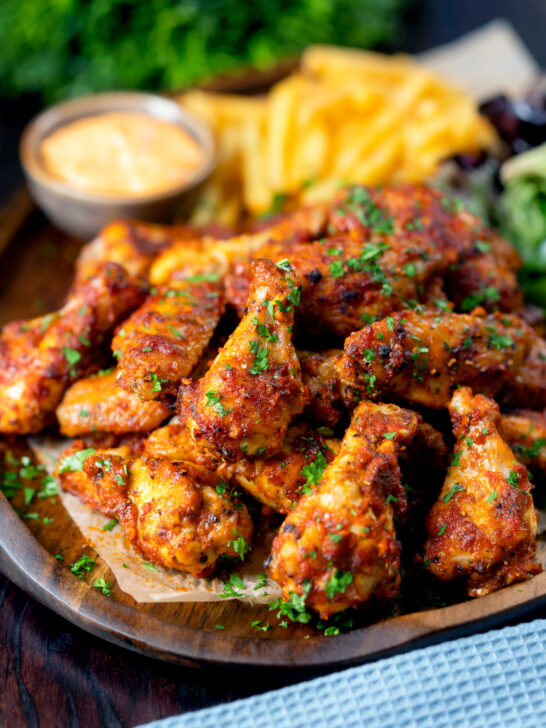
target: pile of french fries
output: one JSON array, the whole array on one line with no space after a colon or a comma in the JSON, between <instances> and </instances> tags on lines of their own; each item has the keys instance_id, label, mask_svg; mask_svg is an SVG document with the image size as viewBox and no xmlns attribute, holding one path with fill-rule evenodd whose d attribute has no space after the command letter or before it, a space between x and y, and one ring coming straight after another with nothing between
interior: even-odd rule
<instances>
[{"instance_id":1,"label":"pile of french fries","mask_svg":"<svg viewBox=\"0 0 546 728\"><path fill-rule=\"evenodd\" d=\"M194 223L204 223L215 220L233 227L246 215L259 215L272 210L280 197L288 196L300 204L320 202L329 199L340 185L355 183L371 184L426 181L433 177L440 163L454 154L495 147L497 140L494 130L478 112L471 97L406 56L388 56L377 53L323 46L311 46L304 52L298 71L276 84L265 97L250 97L194 91L179 97L184 106L210 123L217 136L219 159L218 167L205 188L194 213Z\"/></svg>"}]
</instances>

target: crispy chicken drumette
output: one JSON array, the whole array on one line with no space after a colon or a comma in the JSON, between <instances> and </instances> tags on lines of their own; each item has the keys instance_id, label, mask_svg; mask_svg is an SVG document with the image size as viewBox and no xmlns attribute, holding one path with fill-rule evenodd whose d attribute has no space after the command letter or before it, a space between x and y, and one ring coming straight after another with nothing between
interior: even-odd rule
<instances>
[{"instance_id":1,"label":"crispy chicken drumette","mask_svg":"<svg viewBox=\"0 0 546 728\"><path fill-rule=\"evenodd\" d=\"M300 366L292 342L294 308L299 304L300 292L290 265L281 269L268 260L257 260L254 265L253 283L247 304L247 312L204 376L195 383L184 380L178 396L179 420L187 426L196 442L202 442L230 461L254 455L271 455L279 449L290 422L295 415L301 412L308 399L307 391L301 380Z\"/></svg>"},{"instance_id":2,"label":"crispy chicken drumette","mask_svg":"<svg viewBox=\"0 0 546 728\"><path fill-rule=\"evenodd\" d=\"M63 488L77 496L87 504L106 515L118 519L127 539L153 563L186 572L198 577L209 576L214 570L220 556L237 557L236 543L240 536L248 542L252 538L253 524L245 506L234 499L212 471L194 463L178 462L146 456L131 458L127 448L97 450L86 448L82 441L75 441L60 459L56 473Z\"/></svg>"},{"instance_id":3,"label":"crispy chicken drumette","mask_svg":"<svg viewBox=\"0 0 546 728\"><path fill-rule=\"evenodd\" d=\"M439 579L448 580L464 576L469 596L480 596L538 573L541 569L535 558L537 523L537 512L533 505L527 469L517 461L511 449L504 440L499 409L495 402L481 395L473 396L471 388L463 387L455 392L449 406L457 442L453 459L438 500L429 513L426 523L428 538L425 548L425 565Z\"/></svg>"},{"instance_id":4,"label":"crispy chicken drumette","mask_svg":"<svg viewBox=\"0 0 546 728\"><path fill-rule=\"evenodd\" d=\"M448 313L427 309L400 312L376 322L349 336L345 342L344 355L337 365L340 378L348 394L352 389L358 396L380 399L386 396L399 398L435 409L447 406L455 386L467 385L490 396L494 395L518 373L537 335L516 316L495 314L482 317L473 315Z\"/></svg>"},{"instance_id":5,"label":"crispy chicken drumette","mask_svg":"<svg viewBox=\"0 0 546 728\"><path fill-rule=\"evenodd\" d=\"M118 329L112 343L112 348L118 359L118 384L129 392L135 392L142 400L163 399L176 394L180 380L191 372L211 338L224 310L223 287L217 277L213 275L213 280L194 279L173 282L156 290L146 300Z\"/></svg>"},{"instance_id":6,"label":"crispy chicken drumette","mask_svg":"<svg viewBox=\"0 0 546 728\"><path fill-rule=\"evenodd\" d=\"M447 267L445 276L446 292L459 311L469 311L479 304L490 310L516 311L522 307L522 294L517 282L516 273L521 264L518 254L512 246L465 209L459 200L446 197L441 191L419 185L404 185L372 189L355 185L341 191L331 207L329 217L329 230L334 234L361 234L367 237L388 231L389 241L396 247L407 245L426 252L431 248L447 257L455 255L457 260Z\"/></svg>"},{"instance_id":7,"label":"crispy chicken drumette","mask_svg":"<svg viewBox=\"0 0 546 728\"><path fill-rule=\"evenodd\" d=\"M106 263L92 277L75 285L71 290L66 303L58 312L25 322L20 321L7 324L0 338L0 432L6 434L25 434L37 432L54 420L56 408L65 390L71 383L97 367L97 349L108 332L124 317L141 302L145 294L141 283L129 276L123 268L114 263Z\"/></svg>"},{"instance_id":8,"label":"crispy chicken drumette","mask_svg":"<svg viewBox=\"0 0 546 728\"><path fill-rule=\"evenodd\" d=\"M153 431L169 416L169 408L166 404L156 401L142 401L135 393L124 390L117 383L117 372L113 368L80 380L72 385L66 392L56 411L61 433L71 437L100 432L118 434Z\"/></svg>"},{"instance_id":9,"label":"crispy chicken drumette","mask_svg":"<svg viewBox=\"0 0 546 728\"><path fill-rule=\"evenodd\" d=\"M303 496L284 522L274 542L269 570L272 577L281 585L283 599L289 600L292 594L306 597L306 605L316 610L325 618L348 607L361 605L373 598L381 599L395 596L399 588L400 545L396 537L393 509L404 510L405 498L397 457L415 435L419 422L419 415L394 405L361 402L358 406L336 456L323 473L319 486L308 495Z\"/></svg>"},{"instance_id":10,"label":"crispy chicken drumette","mask_svg":"<svg viewBox=\"0 0 546 728\"><path fill-rule=\"evenodd\" d=\"M102 229L97 237L83 247L76 262L76 280L81 281L96 273L100 266L107 262L113 262L123 266L130 275L137 276L145 275L155 257L162 251L172 246L176 240L186 237L181 230L175 227L155 224L136 220L119 220L111 223Z\"/></svg>"},{"instance_id":11,"label":"crispy chicken drumette","mask_svg":"<svg viewBox=\"0 0 546 728\"><path fill-rule=\"evenodd\" d=\"M228 239L217 239L206 236L191 245L184 241L161 254L153 264L150 271L150 279L153 284L160 285L166 284L179 276L184 277L197 274L217 274L223 277L232 265L240 261L247 261L266 241L294 241L314 239L323 232L326 221L326 211L324 207L302 208L284 216L272 225L256 232L246 233ZM246 294L242 302L246 301Z\"/></svg>"}]
</instances>

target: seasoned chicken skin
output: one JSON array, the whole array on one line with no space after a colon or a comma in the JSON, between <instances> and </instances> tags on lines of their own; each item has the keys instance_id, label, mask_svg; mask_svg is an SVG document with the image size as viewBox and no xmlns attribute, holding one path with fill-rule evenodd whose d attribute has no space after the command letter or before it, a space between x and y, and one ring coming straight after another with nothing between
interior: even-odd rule
<instances>
[{"instance_id":1,"label":"seasoned chicken skin","mask_svg":"<svg viewBox=\"0 0 546 728\"><path fill-rule=\"evenodd\" d=\"M239 261L246 261L265 243L272 240L293 241L314 239L322 233L326 222L326 209L322 207L300 209L287 215L270 226L256 232L246 233L228 239L217 239L206 236L190 245L185 242L177 244L160 255L151 267L149 280L156 285L163 285L176 278L199 274L217 274L223 277L232 265ZM243 303L246 299L247 285Z\"/></svg>"},{"instance_id":2,"label":"seasoned chicken skin","mask_svg":"<svg viewBox=\"0 0 546 728\"><path fill-rule=\"evenodd\" d=\"M537 525L537 512L533 505L527 469L517 461L512 451L504 440L499 410L495 402L481 395L473 395L470 388L462 387L455 392L449 406L456 443L454 456L438 500L429 513L426 524L428 538L425 548L425 565L439 579L448 580L464 576L469 596L481 596L537 573L542 570L535 558Z\"/></svg>"},{"instance_id":3,"label":"seasoned chicken skin","mask_svg":"<svg viewBox=\"0 0 546 728\"><path fill-rule=\"evenodd\" d=\"M326 329L343 337L360 328L368 321L383 317L392 311L406 308L408 301L424 301L427 284L457 258L436 251L432 246L415 247L405 241L400 245L396 240L384 235L369 238L340 236L327 238L311 243L287 243L283 241L268 243L257 251L256 256L278 261L288 258L302 283L302 303L297 315L306 331L320 331ZM231 303L237 305L245 290L240 281L229 279L228 294ZM241 276L245 275L243 266Z\"/></svg>"},{"instance_id":4,"label":"seasoned chicken skin","mask_svg":"<svg viewBox=\"0 0 546 728\"><path fill-rule=\"evenodd\" d=\"M142 276L146 274L155 257L163 251L169 248L178 240L190 237L197 238L197 232L186 232L179 227L161 225L135 220L118 220L107 225L94 240L85 245L82 249L76 262L76 272L77 280L81 281L94 274L101 265L107 262L113 262L123 266L130 275L137 276Z\"/></svg>"},{"instance_id":5,"label":"seasoned chicken skin","mask_svg":"<svg viewBox=\"0 0 546 728\"><path fill-rule=\"evenodd\" d=\"M459 200L446 197L441 191L420 185L404 185L379 188L370 188L354 185L341 191L329 211L329 230L332 235L361 233L367 236L381 234L387 231L388 241L396 250L406 245L426 252L431 248L447 257L455 254L456 262L450 264L446 271L445 282L447 296L456 306L459 311L469 311L479 304L490 310L516 311L522 307L522 294L517 282L516 273L521 264L518 254L512 246L465 209Z\"/></svg>"},{"instance_id":6,"label":"seasoned chicken skin","mask_svg":"<svg viewBox=\"0 0 546 728\"><path fill-rule=\"evenodd\" d=\"M184 381L179 391L178 402L179 420L187 426L196 442L205 444L228 460L237 460L249 456L273 455L280 447L287 429L293 417L301 412L308 399L307 391L301 380L300 366L292 342L292 331L295 307L299 303L300 290L289 267L282 271L270 261L259 260L254 263L253 283L247 304L247 312L204 376L196 382Z\"/></svg>"},{"instance_id":7,"label":"seasoned chicken skin","mask_svg":"<svg viewBox=\"0 0 546 728\"><path fill-rule=\"evenodd\" d=\"M437 409L447 406L456 386L467 385L489 396L494 396L519 371L535 337L534 333L518 317L496 314L482 317L466 314L445 313L431 310L410 310L393 314L349 336L345 342L344 355L337 365L340 378L348 392L351 387L358 396L379 399L389 396Z\"/></svg>"},{"instance_id":8,"label":"seasoned chicken skin","mask_svg":"<svg viewBox=\"0 0 546 728\"><path fill-rule=\"evenodd\" d=\"M65 390L71 383L97 367L97 350L107 333L124 317L141 302L145 292L141 283L131 277L116 263L102 265L96 275L71 288L66 304L59 311L30 321L19 321L8 324L4 329L0 338L0 432L6 434L25 434L37 432L54 421L56 408Z\"/></svg>"},{"instance_id":9,"label":"seasoned chicken skin","mask_svg":"<svg viewBox=\"0 0 546 728\"><path fill-rule=\"evenodd\" d=\"M191 372L211 338L224 310L222 283L214 275L214 280L193 279L175 282L155 290L146 300L117 330L112 343L113 352L118 359L118 384L129 392L135 392L142 400L164 399L176 394L180 380Z\"/></svg>"},{"instance_id":10,"label":"seasoned chicken skin","mask_svg":"<svg viewBox=\"0 0 546 728\"><path fill-rule=\"evenodd\" d=\"M242 459L224 469L224 473L261 503L280 513L290 513L303 493L309 493L318 484L323 470L333 459L339 447L339 441L333 438L322 436L307 424L296 424L289 428L279 451L273 456L266 458Z\"/></svg>"},{"instance_id":11,"label":"seasoned chicken skin","mask_svg":"<svg viewBox=\"0 0 546 728\"><path fill-rule=\"evenodd\" d=\"M78 381L68 389L56 411L61 433L70 437L79 436L99 432L122 434L134 432L148 432L154 430L169 416L169 409L166 404L155 401L143 401L135 394L122 389L117 383L117 370L107 370L103 373L99 373Z\"/></svg>"},{"instance_id":12,"label":"seasoned chicken skin","mask_svg":"<svg viewBox=\"0 0 546 728\"><path fill-rule=\"evenodd\" d=\"M332 427L336 425L345 411L344 393L336 366L337 361L342 357L344 351L337 349L331 349L320 352L302 351L297 352L301 367L303 384L309 389L310 401L307 409L315 420L325 426Z\"/></svg>"},{"instance_id":13,"label":"seasoned chicken skin","mask_svg":"<svg viewBox=\"0 0 546 728\"><path fill-rule=\"evenodd\" d=\"M189 432L185 426L176 422L172 422L151 432L143 443L144 454L151 457L176 461L184 461L193 462L208 468L213 471L220 471L221 467L226 464L221 458L215 457L205 448L197 445L193 440Z\"/></svg>"},{"instance_id":14,"label":"seasoned chicken skin","mask_svg":"<svg viewBox=\"0 0 546 728\"><path fill-rule=\"evenodd\" d=\"M505 439L519 461L533 471L546 476L546 409L541 412L523 409L514 411L502 415L502 427Z\"/></svg>"},{"instance_id":15,"label":"seasoned chicken skin","mask_svg":"<svg viewBox=\"0 0 546 728\"><path fill-rule=\"evenodd\" d=\"M239 536L250 542L254 526L245 506L234 499L213 472L196 464L148 457L129 458L126 449L96 451L92 449L82 449L83 441L77 441L61 458L56 473L63 488L106 515L118 519L127 539L153 563L186 572L198 577L209 576L214 570L220 556L239 557L234 546ZM72 471L74 464L70 459L76 457L80 454L81 470Z\"/></svg>"},{"instance_id":16,"label":"seasoned chicken skin","mask_svg":"<svg viewBox=\"0 0 546 728\"><path fill-rule=\"evenodd\" d=\"M316 610L324 618L349 607L365 604L372 599L393 598L399 591L400 544L396 538L393 504L403 511L406 498L396 457L415 435L419 421L418 415L393 405L361 402L358 406L336 456L324 472L319 486L308 495L303 496L285 520L274 542L269 569L271 576L282 586L282 598L288 601L293 593L305 597L306 605Z\"/></svg>"}]
</instances>

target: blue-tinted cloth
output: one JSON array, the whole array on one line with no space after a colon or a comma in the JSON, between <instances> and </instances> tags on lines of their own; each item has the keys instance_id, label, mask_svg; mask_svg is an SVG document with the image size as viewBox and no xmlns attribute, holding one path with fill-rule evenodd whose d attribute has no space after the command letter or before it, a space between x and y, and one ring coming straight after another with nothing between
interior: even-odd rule
<instances>
[{"instance_id":1,"label":"blue-tinted cloth","mask_svg":"<svg viewBox=\"0 0 546 728\"><path fill-rule=\"evenodd\" d=\"M418 650L249 698L147 724L146 728L464 728L537 728L546 726L546 619L489 632Z\"/></svg>"}]
</instances>

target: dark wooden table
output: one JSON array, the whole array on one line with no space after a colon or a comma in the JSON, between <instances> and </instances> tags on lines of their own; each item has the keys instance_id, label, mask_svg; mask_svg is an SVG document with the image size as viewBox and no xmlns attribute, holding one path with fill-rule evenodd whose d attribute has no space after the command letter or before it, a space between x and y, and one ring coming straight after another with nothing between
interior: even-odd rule
<instances>
[{"instance_id":1,"label":"dark wooden table","mask_svg":"<svg viewBox=\"0 0 546 728\"><path fill-rule=\"evenodd\" d=\"M185 669L153 661L115 647L83 632L32 600L0 575L0 728L64 727L83 728L135 726L155 719L205 707L280 687L296 678L293 673L272 674ZM450 40L494 17L505 17L511 20L541 64L546 68L546 45L543 40L546 23L546 0L479 0L426 0L419 11L411 14L406 30L405 50L418 51ZM31 99L26 105L0 101L0 200L5 199L21 178L17 160L17 141L23 125L33 111L33 103Z\"/></svg>"}]
</instances>

